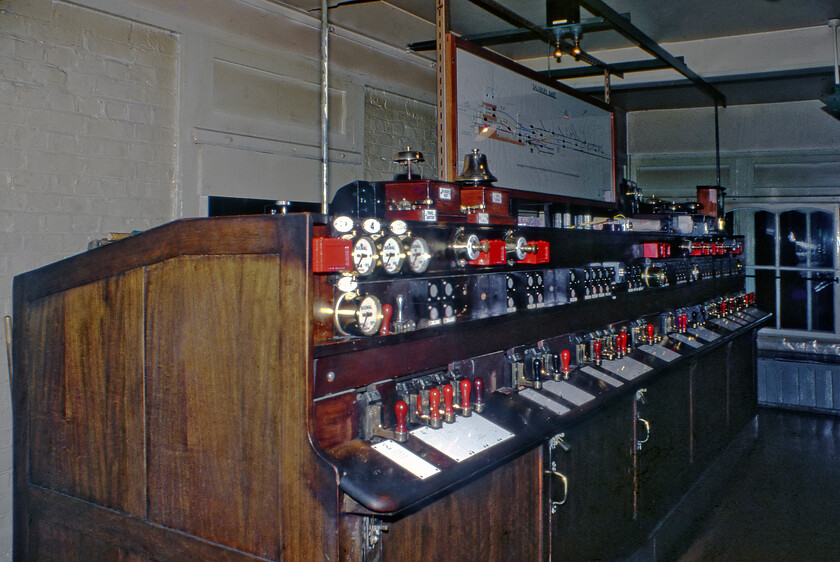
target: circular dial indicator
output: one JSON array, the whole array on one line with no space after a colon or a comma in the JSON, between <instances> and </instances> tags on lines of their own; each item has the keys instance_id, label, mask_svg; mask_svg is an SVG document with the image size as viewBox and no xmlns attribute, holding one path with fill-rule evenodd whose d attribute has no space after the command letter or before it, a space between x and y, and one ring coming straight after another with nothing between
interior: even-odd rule
<instances>
[{"instance_id":1,"label":"circular dial indicator","mask_svg":"<svg viewBox=\"0 0 840 562\"><path fill-rule=\"evenodd\" d=\"M386 273L393 275L399 272L406 258L402 243L399 239L393 236L389 236L384 239L381 246L380 255L382 266Z\"/></svg>"},{"instance_id":2,"label":"circular dial indicator","mask_svg":"<svg viewBox=\"0 0 840 562\"><path fill-rule=\"evenodd\" d=\"M377 334L383 322L383 314L381 302L373 294L362 297L354 293L346 293L340 296L336 304L335 315L335 325L339 332L347 335L366 336L372 336Z\"/></svg>"},{"instance_id":3,"label":"circular dial indicator","mask_svg":"<svg viewBox=\"0 0 840 562\"><path fill-rule=\"evenodd\" d=\"M431 261L431 251L428 242L422 238L414 238L409 245L408 260L409 268L412 272L417 274L424 273L428 268Z\"/></svg>"},{"instance_id":4,"label":"circular dial indicator","mask_svg":"<svg viewBox=\"0 0 840 562\"><path fill-rule=\"evenodd\" d=\"M358 275L363 276L370 275L373 271L376 263L377 255L374 241L370 238L366 236L362 236L356 240L353 247L352 256L354 268Z\"/></svg>"}]
</instances>

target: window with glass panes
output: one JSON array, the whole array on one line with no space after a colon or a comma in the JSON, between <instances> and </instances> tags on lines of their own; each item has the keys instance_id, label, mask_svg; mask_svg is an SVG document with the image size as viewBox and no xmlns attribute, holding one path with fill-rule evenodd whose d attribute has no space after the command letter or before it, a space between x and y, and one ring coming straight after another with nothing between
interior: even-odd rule
<instances>
[{"instance_id":1,"label":"window with glass panes","mask_svg":"<svg viewBox=\"0 0 840 562\"><path fill-rule=\"evenodd\" d=\"M834 335L838 333L837 317L838 245L838 204L801 208L776 203L758 204L753 203L748 207L740 206L732 211L731 216L735 232L746 236L748 289L755 291L758 307L774 313L775 330L781 332L821 332Z\"/></svg>"}]
</instances>

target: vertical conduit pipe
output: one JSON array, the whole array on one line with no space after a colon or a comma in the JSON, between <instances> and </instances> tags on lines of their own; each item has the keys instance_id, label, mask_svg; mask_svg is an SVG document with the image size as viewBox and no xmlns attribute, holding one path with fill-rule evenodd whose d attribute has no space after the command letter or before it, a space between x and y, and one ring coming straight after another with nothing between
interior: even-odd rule
<instances>
[{"instance_id":1,"label":"vertical conduit pipe","mask_svg":"<svg viewBox=\"0 0 840 562\"><path fill-rule=\"evenodd\" d=\"M321 64L321 108L320 117L322 170L321 185L321 213L328 214L328 139L329 109L328 94L329 90L328 63L329 59L328 44L328 37L329 29L327 0L321 0L320 58Z\"/></svg>"},{"instance_id":2,"label":"vertical conduit pipe","mask_svg":"<svg viewBox=\"0 0 840 562\"><path fill-rule=\"evenodd\" d=\"M715 144L716 166L716 184L719 188L721 185L721 169L720 160L719 115L718 117L719 104L717 100L715 100L714 120L715 132Z\"/></svg>"}]
</instances>

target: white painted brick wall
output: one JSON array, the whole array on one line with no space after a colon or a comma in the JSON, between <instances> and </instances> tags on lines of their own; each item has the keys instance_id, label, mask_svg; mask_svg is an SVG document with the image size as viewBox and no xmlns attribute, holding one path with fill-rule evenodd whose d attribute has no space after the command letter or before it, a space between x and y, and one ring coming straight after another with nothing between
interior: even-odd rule
<instances>
[{"instance_id":1,"label":"white painted brick wall","mask_svg":"<svg viewBox=\"0 0 840 562\"><path fill-rule=\"evenodd\" d=\"M395 153L408 147L423 152L425 161L420 167L425 178L437 178L436 158L437 154L435 105L382 90L368 87L365 92L365 113L364 117L365 139L365 179L371 181L387 180L404 171L404 167L393 163L393 157Z\"/></svg>"},{"instance_id":2,"label":"white painted brick wall","mask_svg":"<svg viewBox=\"0 0 840 562\"><path fill-rule=\"evenodd\" d=\"M133 22L52 0L5 0L0 3L0 313L12 315L12 276L84 250L90 240L104 237L107 233L146 229L173 219L173 190L178 179L176 173L177 88L179 37ZM12 536L12 421L5 347L0 355L0 560L11 560Z\"/></svg>"}]
</instances>

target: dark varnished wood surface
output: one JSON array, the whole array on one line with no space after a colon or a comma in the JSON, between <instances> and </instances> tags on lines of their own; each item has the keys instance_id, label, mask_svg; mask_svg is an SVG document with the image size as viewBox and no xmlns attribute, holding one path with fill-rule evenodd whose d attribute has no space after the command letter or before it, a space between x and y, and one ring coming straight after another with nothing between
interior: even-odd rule
<instances>
[{"instance_id":1,"label":"dark varnished wood surface","mask_svg":"<svg viewBox=\"0 0 840 562\"><path fill-rule=\"evenodd\" d=\"M15 381L16 497L15 550L17 559L49 559L62 550L64 559L144 559L145 552L153 559L268 559L319 560L337 557L338 494L333 470L311 442L312 281L309 264L310 216L288 216L180 221L15 278Z\"/></svg>"},{"instance_id":2,"label":"dark varnished wood surface","mask_svg":"<svg viewBox=\"0 0 840 562\"><path fill-rule=\"evenodd\" d=\"M29 358L31 368L29 413L31 457L30 479L34 483L137 516L145 515L145 443L142 356L142 304L143 273L138 270L42 299L32 305L30 323L38 328L38 343Z\"/></svg>"},{"instance_id":3,"label":"dark varnished wood surface","mask_svg":"<svg viewBox=\"0 0 840 562\"><path fill-rule=\"evenodd\" d=\"M454 560L478 560L492 562L509 562L513 560L539 560L543 558L542 520L543 500L541 491L542 483L541 450L535 449L420 511L394 522L389 522L388 532L383 535L381 543L382 559L391 561L444 562Z\"/></svg>"}]
</instances>

